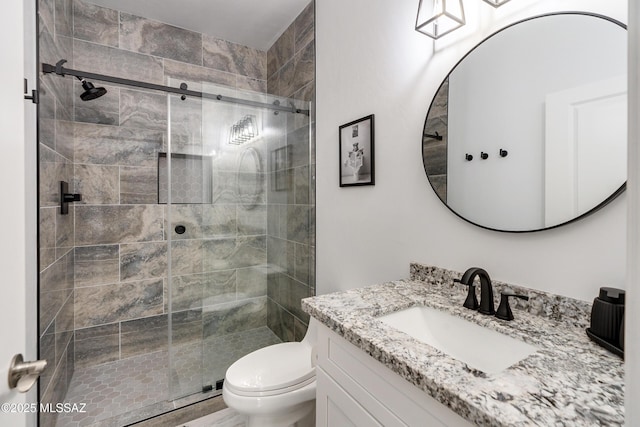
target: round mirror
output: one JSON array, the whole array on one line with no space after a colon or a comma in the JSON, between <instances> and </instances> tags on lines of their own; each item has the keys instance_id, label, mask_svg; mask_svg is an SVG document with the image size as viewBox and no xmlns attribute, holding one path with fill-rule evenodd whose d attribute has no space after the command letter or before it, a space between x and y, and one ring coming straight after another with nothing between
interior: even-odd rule
<instances>
[{"instance_id":1,"label":"round mirror","mask_svg":"<svg viewBox=\"0 0 640 427\"><path fill-rule=\"evenodd\" d=\"M492 35L463 57L443 82L432 101L425 124L422 144L424 167L432 187L442 201L457 215L478 226L499 231L516 232L536 231L556 227L585 216L605 205L624 190L626 179L627 121L627 34L624 24L602 16L578 13L558 13L531 18L512 25Z\"/></svg>"}]
</instances>

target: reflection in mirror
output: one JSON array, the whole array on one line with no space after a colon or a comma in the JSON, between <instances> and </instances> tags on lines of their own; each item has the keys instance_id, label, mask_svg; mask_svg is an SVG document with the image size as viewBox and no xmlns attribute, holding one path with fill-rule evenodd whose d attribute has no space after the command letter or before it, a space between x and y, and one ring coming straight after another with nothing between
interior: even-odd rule
<instances>
[{"instance_id":1,"label":"reflection in mirror","mask_svg":"<svg viewBox=\"0 0 640 427\"><path fill-rule=\"evenodd\" d=\"M495 230L516 232L540 230L557 226L593 212L622 191L626 177L626 31L623 25L604 17L573 12L537 17L517 23L491 36L464 57L447 77L434 97L426 120L423 137L423 156L426 173L435 192L453 212L476 225Z\"/></svg>"}]
</instances>

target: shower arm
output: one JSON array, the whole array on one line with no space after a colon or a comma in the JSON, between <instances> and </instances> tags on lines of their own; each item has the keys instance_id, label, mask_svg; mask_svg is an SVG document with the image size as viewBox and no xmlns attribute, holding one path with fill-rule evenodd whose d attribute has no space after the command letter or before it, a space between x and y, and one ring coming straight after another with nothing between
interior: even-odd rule
<instances>
[{"instance_id":1,"label":"shower arm","mask_svg":"<svg viewBox=\"0 0 640 427\"><path fill-rule=\"evenodd\" d=\"M179 95L239 104L298 114L309 115L309 110L296 108L293 106L288 107L278 104L272 104L230 97L217 94L212 94L187 89L185 84L181 84L180 88L127 79L77 70L63 67L63 64L68 60L62 59L54 65L42 63L42 71L46 74L54 73L61 76L71 75L80 78L86 78L92 80L97 80L116 84L136 87L176 94Z\"/></svg>"}]
</instances>

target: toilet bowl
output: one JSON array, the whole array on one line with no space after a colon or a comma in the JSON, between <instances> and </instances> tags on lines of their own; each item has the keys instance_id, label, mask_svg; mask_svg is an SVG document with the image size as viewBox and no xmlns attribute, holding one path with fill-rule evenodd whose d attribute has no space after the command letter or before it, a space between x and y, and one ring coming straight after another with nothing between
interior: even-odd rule
<instances>
[{"instance_id":1,"label":"toilet bowl","mask_svg":"<svg viewBox=\"0 0 640 427\"><path fill-rule=\"evenodd\" d=\"M315 368L316 320L311 318L306 335L301 342L282 343L262 348L247 355L232 364L226 372L223 388L223 399L228 407L247 417L247 427L278 427L315 427L315 409L316 381Z\"/></svg>"}]
</instances>

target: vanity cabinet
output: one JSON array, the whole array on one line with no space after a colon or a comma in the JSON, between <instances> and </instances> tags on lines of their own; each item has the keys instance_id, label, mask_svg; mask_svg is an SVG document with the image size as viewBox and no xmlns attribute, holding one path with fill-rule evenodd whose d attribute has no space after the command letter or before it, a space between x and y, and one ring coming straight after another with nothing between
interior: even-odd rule
<instances>
[{"instance_id":1,"label":"vanity cabinet","mask_svg":"<svg viewBox=\"0 0 640 427\"><path fill-rule=\"evenodd\" d=\"M382 426L386 427L401 426L444 426L459 427L471 426L473 425L404 379L323 325L318 324L317 392L317 427L353 426L358 427Z\"/></svg>"}]
</instances>

